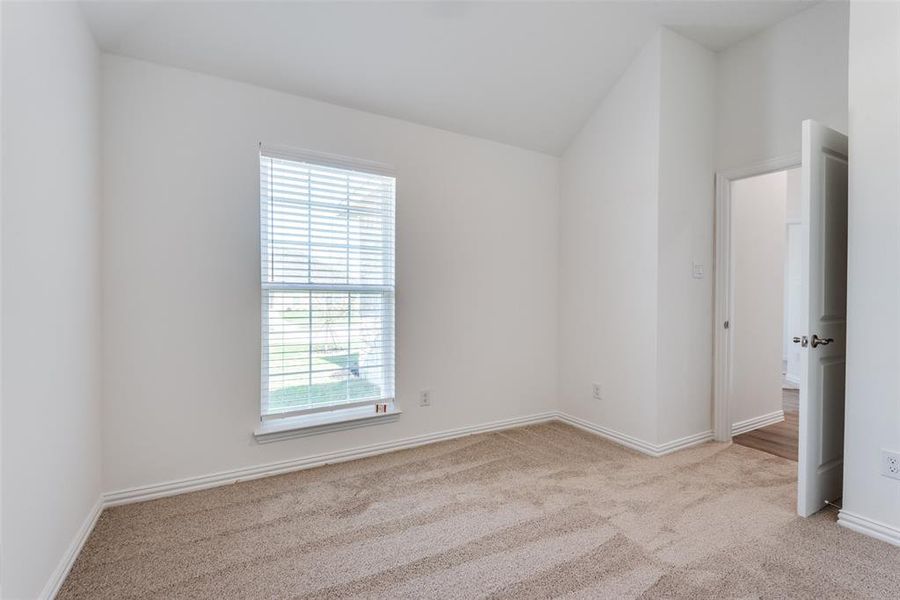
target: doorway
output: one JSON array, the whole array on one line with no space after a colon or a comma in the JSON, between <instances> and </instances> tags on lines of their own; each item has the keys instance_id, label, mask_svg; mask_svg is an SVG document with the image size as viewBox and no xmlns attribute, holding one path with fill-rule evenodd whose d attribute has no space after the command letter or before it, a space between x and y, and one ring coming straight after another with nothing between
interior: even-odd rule
<instances>
[{"instance_id":1,"label":"doorway","mask_svg":"<svg viewBox=\"0 0 900 600\"><path fill-rule=\"evenodd\" d=\"M798 460L800 371L800 357L797 345L792 343L792 333L802 329L800 222L800 169L795 167L731 181L731 274L733 295L730 325L732 342L731 431L733 442L794 461Z\"/></svg>"},{"instance_id":2,"label":"doorway","mask_svg":"<svg viewBox=\"0 0 900 600\"><path fill-rule=\"evenodd\" d=\"M736 425L754 427L765 422L767 413L741 422L739 408L733 405L736 386L762 386L753 374L734 375L747 366L735 366L742 356L765 354L764 369L758 377L766 380L765 389L772 390L773 371L781 371L782 414L792 413L793 400L784 390L791 390L793 352L799 352L797 480L797 513L807 517L842 497L844 398L846 339L848 175L848 136L808 119L801 126L801 155L772 160L745 168L719 172L716 177L716 279L714 383L714 437L719 441L731 441ZM779 287L778 294L768 294L769 309L753 305L741 313L741 283L735 279L735 245L733 223L742 214L758 217L759 207L744 212L731 198L741 185L753 183L755 178L784 172L785 179L800 166L800 223L791 223L784 203L783 239L770 232L768 243L761 237L750 237L750 250L744 254L758 261L756 254L772 253L772 248L781 244L781 259L790 263L786 247L799 244L799 312L791 314L792 299L777 295L790 293L790 267L783 264L780 278L777 260L769 258L765 281L746 285ZM782 330L777 341L761 330ZM794 316L800 323L795 331L786 331L785 323L791 329ZM745 335L739 343L734 334L742 325ZM770 307L781 305L781 315ZM785 335L790 335L791 346L786 346ZM769 198L774 207L780 203Z\"/></svg>"}]
</instances>

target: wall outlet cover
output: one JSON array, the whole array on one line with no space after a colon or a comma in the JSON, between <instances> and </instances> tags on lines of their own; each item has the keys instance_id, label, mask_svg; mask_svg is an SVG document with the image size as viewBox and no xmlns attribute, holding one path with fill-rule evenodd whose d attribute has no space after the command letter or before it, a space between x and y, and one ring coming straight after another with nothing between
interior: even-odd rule
<instances>
[{"instance_id":1,"label":"wall outlet cover","mask_svg":"<svg viewBox=\"0 0 900 600\"><path fill-rule=\"evenodd\" d=\"M602 389L599 383L594 383L592 386L592 392L593 398L598 400L602 400Z\"/></svg>"},{"instance_id":2,"label":"wall outlet cover","mask_svg":"<svg viewBox=\"0 0 900 600\"><path fill-rule=\"evenodd\" d=\"M894 452L886 450L882 450L882 467L881 471L884 476L900 480L900 452Z\"/></svg>"},{"instance_id":3,"label":"wall outlet cover","mask_svg":"<svg viewBox=\"0 0 900 600\"><path fill-rule=\"evenodd\" d=\"M430 390L424 390L420 392L419 399L419 405L424 407L431 405L432 395Z\"/></svg>"}]
</instances>

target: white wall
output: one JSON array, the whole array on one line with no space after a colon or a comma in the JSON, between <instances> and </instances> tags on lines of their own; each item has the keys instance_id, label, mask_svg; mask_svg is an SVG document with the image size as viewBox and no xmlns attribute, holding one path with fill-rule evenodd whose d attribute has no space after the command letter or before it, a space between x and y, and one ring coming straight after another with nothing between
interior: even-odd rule
<instances>
[{"instance_id":1,"label":"white wall","mask_svg":"<svg viewBox=\"0 0 900 600\"><path fill-rule=\"evenodd\" d=\"M710 430L710 416L712 280L692 278L693 260L708 268L712 253L714 56L696 44L668 30L661 30L642 50L560 160L560 408L566 413L655 445ZM601 384L602 400L592 398L592 382Z\"/></svg>"},{"instance_id":2,"label":"white wall","mask_svg":"<svg viewBox=\"0 0 900 600\"><path fill-rule=\"evenodd\" d=\"M660 98L660 35L653 38L620 79L562 157L560 165L559 248L559 409L575 416L651 442L656 440L657 257L658 177ZM601 384L603 400L592 398L592 381Z\"/></svg>"},{"instance_id":3,"label":"white wall","mask_svg":"<svg viewBox=\"0 0 900 600\"><path fill-rule=\"evenodd\" d=\"M787 174L782 171L735 181L731 186L731 226L733 305L731 318L732 356L732 385L731 408L732 424L769 414L782 409L782 362L783 352L785 229Z\"/></svg>"},{"instance_id":4,"label":"white wall","mask_svg":"<svg viewBox=\"0 0 900 600\"><path fill-rule=\"evenodd\" d=\"M661 33L661 82L658 241L658 395L659 409L657 442L668 442L711 429L713 266L715 111L715 55L694 42L665 29ZM702 267L704 274L699 279L693 276L693 263Z\"/></svg>"},{"instance_id":5,"label":"white wall","mask_svg":"<svg viewBox=\"0 0 900 600\"><path fill-rule=\"evenodd\" d=\"M842 518L845 514L856 515L894 528L894 541L900 540L900 482L879 475L881 449L900 451L900 349L896 342L900 329L900 236L900 120L900 3L852 2L850 23L850 72L848 298L844 489Z\"/></svg>"},{"instance_id":6,"label":"white wall","mask_svg":"<svg viewBox=\"0 0 900 600\"><path fill-rule=\"evenodd\" d=\"M711 407L712 351L712 171L800 152L800 121L810 117L846 132L848 10L845 2L827 2L813 7L718 54L713 74L707 52L665 30L644 49L561 159L560 270L560 407L576 416L647 441L666 442L709 429ZM654 225L652 202L631 202L624 190L640 198L659 197ZM604 400L592 400L590 385L593 380L602 384ZM693 280L690 276L693 261L704 266L705 279ZM773 373L780 374L780 359Z\"/></svg>"},{"instance_id":7,"label":"white wall","mask_svg":"<svg viewBox=\"0 0 900 600\"><path fill-rule=\"evenodd\" d=\"M2 438L2 582L4 598L35 598L44 589L97 500L101 489L99 379L98 367L100 331L98 143L99 56L75 3L4 3L2 25L2 198L2 371L3 425Z\"/></svg>"},{"instance_id":8,"label":"white wall","mask_svg":"<svg viewBox=\"0 0 900 600\"><path fill-rule=\"evenodd\" d=\"M557 159L542 154L329 105L226 80L106 55L103 60L104 322L104 488L112 491L541 412L552 407L556 392ZM258 421L259 379L258 141L392 163L398 173L397 262L397 395L404 413L397 422L262 445L256 444L251 434ZM415 400L420 389L433 390L433 406L421 409Z\"/></svg>"},{"instance_id":9,"label":"white wall","mask_svg":"<svg viewBox=\"0 0 900 600\"><path fill-rule=\"evenodd\" d=\"M767 159L800 152L801 120L812 118L840 131L847 132L847 82L848 6L843 0L818 4L720 53L718 58L717 167L721 169L744 166Z\"/></svg>"}]
</instances>

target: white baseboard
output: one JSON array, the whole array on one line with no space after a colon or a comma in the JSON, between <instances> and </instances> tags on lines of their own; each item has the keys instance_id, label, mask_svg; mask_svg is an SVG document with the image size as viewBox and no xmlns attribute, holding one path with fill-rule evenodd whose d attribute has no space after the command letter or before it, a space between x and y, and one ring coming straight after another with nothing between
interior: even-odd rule
<instances>
[{"instance_id":1,"label":"white baseboard","mask_svg":"<svg viewBox=\"0 0 900 600\"><path fill-rule=\"evenodd\" d=\"M773 412L738 422L732 425L732 436L739 435L763 427L784 421L784 410L778 410Z\"/></svg>"},{"instance_id":2,"label":"white baseboard","mask_svg":"<svg viewBox=\"0 0 900 600\"><path fill-rule=\"evenodd\" d=\"M653 444L557 411L541 413L448 430L344 450L313 455L300 458L219 472L212 474L110 492L103 494L103 506L111 506L139 502L231 484L244 481L373 456L385 453L481 433L505 429L554 420L558 420L591 432L630 448L651 456L661 456L684 448L711 440L713 436L711 431L703 432L663 444Z\"/></svg>"},{"instance_id":3,"label":"white baseboard","mask_svg":"<svg viewBox=\"0 0 900 600\"><path fill-rule=\"evenodd\" d=\"M464 427L344 450L313 455L284 461L230 470L212 474L110 492L103 495L104 506L113 506L143 501L221 486L244 481L368 457L399 450L476 434L511 428L553 420L557 416L555 411L496 421L488 423Z\"/></svg>"},{"instance_id":4,"label":"white baseboard","mask_svg":"<svg viewBox=\"0 0 900 600\"><path fill-rule=\"evenodd\" d=\"M871 537L887 542L896 546L900 546L900 528L885 524L847 511L843 509L839 511L838 520L838 524L846 528Z\"/></svg>"},{"instance_id":5,"label":"white baseboard","mask_svg":"<svg viewBox=\"0 0 900 600\"><path fill-rule=\"evenodd\" d=\"M707 431L701 432L665 443L656 445L656 456L661 456L710 441L714 440L714 433L711 429Z\"/></svg>"},{"instance_id":6,"label":"white baseboard","mask_svg":"<svg viewBox=\"0 0 900 600\"><path fill-rule=\"evenodd\" d=\"M558 419L563 422L578 428L595 434L621 445L651 456L657 456L655 446L650 443L635 437L612 430L566 413L560 412L558 415Z\"/></svg>"},{"instance_id":7,"label":"white baseboard","mask_svg":"<svg viewBox=\"0 0 900 600\"><path fill-rule=\"evenodd\" d=\"M654 444L640 439L590 422L559 411L557 418L563 422L600 436L619 444L653 457L658 457L692 446L708 441L713 440L713 432L710 430L661 444Z\"/></svg>"},{"instance_id":8,"label":"white baseboard","mask_svg":"<svg viewBox=\"0 0 900 600\"><path fill-rule=\"evenodd\" d=\"M52 600L58 592L91 533L104 507L101 497L93 506L75 536L70 545L39 596L40 599Z\"/></svg>"}]
</instances>

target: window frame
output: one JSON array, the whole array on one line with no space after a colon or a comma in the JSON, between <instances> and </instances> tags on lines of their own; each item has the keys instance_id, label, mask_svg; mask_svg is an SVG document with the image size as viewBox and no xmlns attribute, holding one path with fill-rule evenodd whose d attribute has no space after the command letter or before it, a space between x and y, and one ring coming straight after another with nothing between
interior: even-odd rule
<instances>
[{"instance_id":1,"label":"window frame","mask_svg":"<svg viewBox=\"0 0 900 600\"><path fill-rule=\"evenodd\" d=\"M378 417L395 416L401 413L394 405L396 390L396 214L397 178L393 168L382 163L311 151L260 143L258 155L259 211L259 276L261 313L260 324L260 357L261 361L259 411L261 426L256 436L277 434L286 429L329 426L342 421L364 421L368 418L363 408L380 404L388 404L387 411L371 414ZM276 282L268 280L263 266L268 260L273 219L265 222L263 212L271 205L271 192L264 196L263 161L272 159L303 163L318 167L350 171L365 175L392 178L392 193L389 204L390 242L381 249L389 257L382 267L389 276L387 284L301 283ZM379 294L382 299L382 332L380 340L388 340L389 350L384 355L384 383L390 382L390 392L379 397L347 402L334 402L279 412L268 411L270 346L269 339L269 294L283 291L347 293L348 305L352 305L352 294Z\"/></svg>"}]
</instances>

